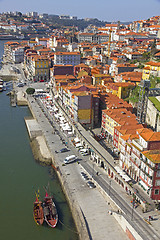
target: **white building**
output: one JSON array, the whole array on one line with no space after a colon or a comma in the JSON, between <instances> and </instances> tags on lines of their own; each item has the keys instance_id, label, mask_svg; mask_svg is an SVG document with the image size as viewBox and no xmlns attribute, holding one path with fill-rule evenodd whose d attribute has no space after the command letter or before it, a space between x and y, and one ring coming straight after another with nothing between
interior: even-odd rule
<instances>
[{"instance_id":1,"label":"white building","mask_svg":"<svg viewBox=\"0 0 160 240\"><path fill-rule=\"evenodd\" d=\"M69 43L67 47L67 48L69 52L73 52L74 50L78 48L78 43Z\"/></svg>"},{"instance_id":2,"label":"white building","mask_svg":"<svg viewBox=\"0 0 160 240\"><path fill-rule=\"evenodd\" d=\"M72 65L74 66L80 64L80 53L78 52L57 52L56 54L55 52L54 59L54 64L57 65Z\"/></svg>"},{"instance_id":3,"label":"white building","mask_svg":"<svg viewBox=\"0 0 160 240\"><path fill-rule=\"evenodd\" d=\"M0 28L7 30L11 30L16 31L16 27L17 28L15 24L2 24L4 25L0 25Z\"/></svg>"},{"instance_id":4,"label":"white building","mask_svg":"<svg viewBox=\"0 0 160 240\"><path fill-rule=\"evenodd\" d=\"M24 61L24 48L22 47L17 47L19 48L15 48L12 52L12 56L14 63L20 63Z\"/></svg>"}]
</instances>

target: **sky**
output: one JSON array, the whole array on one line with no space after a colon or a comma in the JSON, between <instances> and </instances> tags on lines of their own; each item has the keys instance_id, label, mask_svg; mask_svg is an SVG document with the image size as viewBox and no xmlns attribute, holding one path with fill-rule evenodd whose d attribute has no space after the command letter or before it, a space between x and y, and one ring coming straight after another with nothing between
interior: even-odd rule
<instances>
[{"instance_id":1,"label":"sky","mask_svg":"<svg viewBox=\"0 0 160 240\"><path fill-rule=\"evenodd\" d=\"M74 0L24 0L26 1L20 0L0 0L0 12L15 11L19 11L25 13L34 11L40 13L44 13L60 15L65 14L65 15L76 16L80 19L83 18L98 18L99 20L110 21L112 22L117 21L125 22L126 21L133 21L138 20L147 19L151 17L160 15L160 0L78 0L80 1Z\"/></svg>"}]
</instances>

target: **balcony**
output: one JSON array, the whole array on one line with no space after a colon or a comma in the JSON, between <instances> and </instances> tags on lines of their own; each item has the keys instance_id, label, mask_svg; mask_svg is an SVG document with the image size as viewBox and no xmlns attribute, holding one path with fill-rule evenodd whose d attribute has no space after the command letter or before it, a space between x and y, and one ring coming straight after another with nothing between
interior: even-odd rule
<instances>
[{"instance_id":1,"label":"balcony","mask_svg":"<svg viewBox=\"0 0 160 240\"><path fill-rule=\"evenodd\" d=\"M141 151L143 151L143 147L139 144L139 140L132 140L132 143Z\"/></svg>"},{"instance_id":2,"label":"balcony","mask_svg":"<svg viewBox=\"0 0 160 240\"><path fill-rule=\"evenodd\" d=\"M150 169L155 170L155 167L152 166L147 162L148 161L142 158L139 159L144 162Z\"/></svg>"}]
</instances>

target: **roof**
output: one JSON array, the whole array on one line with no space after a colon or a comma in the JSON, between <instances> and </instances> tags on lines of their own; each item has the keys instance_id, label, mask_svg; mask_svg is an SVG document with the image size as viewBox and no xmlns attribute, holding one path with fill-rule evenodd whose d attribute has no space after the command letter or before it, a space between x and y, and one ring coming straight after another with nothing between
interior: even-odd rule
<instances>
[{"instance_id":1,"label":"roof","mask_svg":"<svg viewBox=\"0 0 160 240\"><path fill-rule=\"evenodd\" d=\"M89 66L83 63L80 63L80 64L73 66L76 67L80 67L83 68L81 67L87 68L91 68Z\"/></svg>"},{"instance_id":2,"label":"roof","mask_svg":"<svg viewBox=\"0 0 160 240\"><path fill-rule=\"evenodd\" d=\"M160 62L156 62L150 61L151 62L147 62L145 65L157 66L160 67Z\"/></svg>"},{"instance_id":3,"label":"roof","mask_svg":"<svg viewBox=\"0 0 160 240\"><path fill-rule=\"evenodd\" d=\"M136 116L129 111L128 111L124 108L121 108L117 109L106 109L101 111L104 113L116 122L121 125L124 125L126 121L127 122L138 123L136 119Z\"/></svg>"},{"instance_id":4,"label":"roof","mask_svg":"<svg viewBox=\"0 0 160 240\"><path fill-rule=\"evenodd\" d=\"M160 150L152 150L148 151L144 151L141 153L151 161L154 163L160 163Z\"/></svg>"},{"instance_id":5,"label":"roof","mask_svg":"<svg viewBox=\"0 0 160 240\"><path fill-rule=\"evenodd\" d=\"M151 141L160 141L160 132L147 132L143 133L143 131L140 135L144 140L148 142Z\"/></svg>"},{"instance_id":6,"label":"roof","mask_svg":"<svg viewBox=\"0 0 160 240\"><path fill-rule=\"evenodd\" d=\"M56 52L55 55L80 55L80 53L78 52Z\"/></svg>"}]
</instances>

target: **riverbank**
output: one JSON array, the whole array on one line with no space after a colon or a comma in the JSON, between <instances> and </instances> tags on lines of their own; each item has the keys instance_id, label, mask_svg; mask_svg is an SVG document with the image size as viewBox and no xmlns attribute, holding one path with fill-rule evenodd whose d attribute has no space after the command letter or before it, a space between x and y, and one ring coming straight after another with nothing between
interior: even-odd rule
<instances>
[{"instance_id":1,"label":"riverbank","mask_svg":"<svg viewBox=\"0 0 160 240\"><path fill-rule=\"evenodd\" d=\"M47 147L45 140L43 136L38 136L40 137L37 137L30 141L30 143L33 155L35 160L46 165L51 165L52 163L52 157Z\"/></svg>"}]
</instances>

